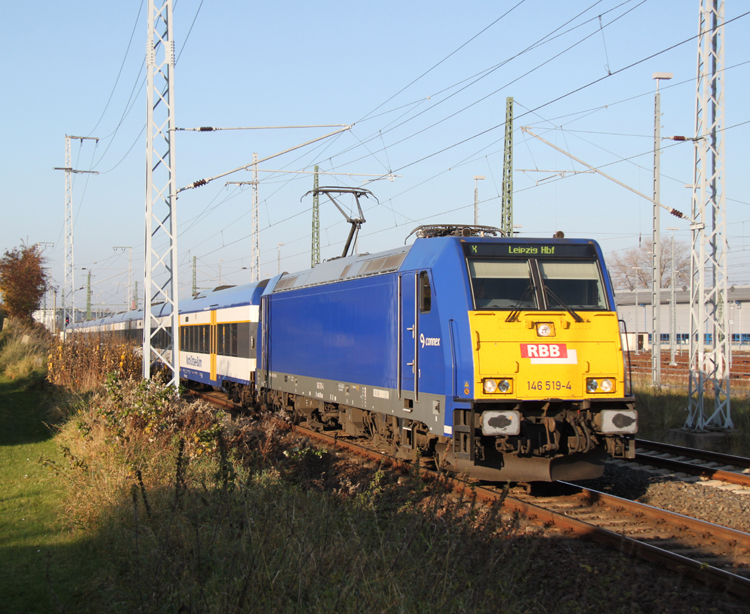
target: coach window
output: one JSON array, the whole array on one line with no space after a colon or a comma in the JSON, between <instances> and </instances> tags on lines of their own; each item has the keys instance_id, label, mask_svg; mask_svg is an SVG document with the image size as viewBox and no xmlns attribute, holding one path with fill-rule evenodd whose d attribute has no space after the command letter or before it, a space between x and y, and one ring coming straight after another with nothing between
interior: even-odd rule
<instances>
[{"instance_id":1,"label":"coach window","mask_svg":"<svg viewBox=\"0 0 750 614\"><path fill-rule=\"evenodd\" d=\"M419 278L420 300L420 313L429 313L431 310L431 290L428 273L425 271L421 271Z\"/></svg>"},{"instance_id":2,"label":"coach window","mask_svg":"<svg viewBox=\"0 0 750 614\"><path fill-rule=\"evenodd\" d=\"M238 323L234 323L230 325L230 349L228 353L231 356L238 356Z\"/></svg>"}]
</instances>

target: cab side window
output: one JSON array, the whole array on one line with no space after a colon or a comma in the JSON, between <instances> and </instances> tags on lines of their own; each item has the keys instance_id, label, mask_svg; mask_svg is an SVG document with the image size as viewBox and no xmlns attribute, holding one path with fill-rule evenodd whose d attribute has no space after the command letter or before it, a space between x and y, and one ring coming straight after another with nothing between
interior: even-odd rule
<instances>
[{"instance_id":1,"label":"cab side window","mask_svg":"<svg viewBox=\"0 0 750 614\"><path fill-rule=\"evenodd\" d=\"M429 313L431 310L431 288L428 274L425 270L419 273L419 295L420 313Z\"/></svg>"}]
</instances>

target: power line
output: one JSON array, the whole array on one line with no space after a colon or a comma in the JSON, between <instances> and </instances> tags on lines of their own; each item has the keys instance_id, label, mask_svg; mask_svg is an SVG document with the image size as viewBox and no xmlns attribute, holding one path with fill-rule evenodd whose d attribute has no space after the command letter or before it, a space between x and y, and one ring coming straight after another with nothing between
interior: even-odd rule
<instances>
[{"instance_id":1,"label":"power line","mask_svg":"<svg viewBox=\"0 0 750 614\"><path fill-rule=\"evenodd\" d=\"M143 6L144 0L141 0L138 11L122 62L116 78L111 92L103 110L95 126L87 136L90 136L96 129L103 118L107 110L115 92L127 58L133 39Z\"/></svg>"},{"instance_id":2,"label":"power line","mask_svg":"<svg viewBox=\"0 0 750 614\"><path fill-rule=\"evenodd\" d=\"M363 121L369 116L417 82L474 40L504 18L526 1L521 0L518 3L472 37L415 79L391 96L358 121Z\"/></svg>"},{"instance_id":3,"label":"power line","mask_svg":"<svg viewBox=\"0 0 750 614\"><path fill-rule=\"evenodd\" d=\"M475 79L473 81L422 111L397 125L387 128L386 133L399 127L433 109L493 73L513 60L518 58L530 51L578 28L591 20L574 27L555 37L550 38L555 32L564 27L595 6L598 2L588 8L523 50L500 63L454 85L444 89L430 97L438 95L468 80ZM426 128L411 135L394 144L398 144L421 133L466 110L501 91L517 81L530 74L595 35L598 29L581 39L569 47L541 63L517 78L505 84L496 90ZM617 21L646 2L646 0L642 0L639 4L614 19L605 26L606 27ZM364 143L368 142L378 137L380 133L366 137ZM618 8L633 0L627 0L611 10ZM351 147L336 155L342 155L353 149ZM359 158L350 162L358 161L364 158Z\"/></svg>"},{"instance_id":4,"label":"power line","mask_svg":"<svg viewBox=\"0 0 750 614\"><path fill-rule=\"evenodd\" d=\"M690 37L684 40L634 62L607 75L599 78L539 105L530 111L516 118L517 119L531 112L541 109L582 91L607 79L637 66L645 62L692 41L702 34L698 34ZM505 121L496 125L481 131L473 135L418 159L394 169L394 171L400 171L431 158L497 129L504 126ZM730 20L725 22L725 25L747 16L750 12L748 11Z\"/></svg>"}]
</instances>

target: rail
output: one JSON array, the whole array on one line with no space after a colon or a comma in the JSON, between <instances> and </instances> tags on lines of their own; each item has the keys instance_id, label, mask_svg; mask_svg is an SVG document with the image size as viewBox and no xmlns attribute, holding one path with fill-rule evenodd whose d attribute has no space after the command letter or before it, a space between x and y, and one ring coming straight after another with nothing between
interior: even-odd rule
<instances>
[{"instance_id":1,"label":"rail","mask_svg":"<svg viewBox=\"0 0 750 614\"><path fill-rule=\"evenodd\" d=\"M662 443L643 440L636 440L636 453L635 462L645 465L722 481L750 488L750 459L731 455ZM650 453L641 452L645 450Z\"/></svg>"}]
</instances>

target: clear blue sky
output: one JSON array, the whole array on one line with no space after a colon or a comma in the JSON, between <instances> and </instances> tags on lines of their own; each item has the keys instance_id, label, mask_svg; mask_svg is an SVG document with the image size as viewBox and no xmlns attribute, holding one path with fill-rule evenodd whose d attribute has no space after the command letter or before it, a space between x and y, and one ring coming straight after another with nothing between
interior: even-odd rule
<instances>
[{"instance_id":1,"label":"clear blue sky","mask_svg":"<svg viewBox=\"0 0 750 614\"><path fill-rule=\"evenodd\" d=\"M608 253L633 246L651 234L651 204L597 175L523 172L517 169L580 170L566 157L518 131L522 124L646 194L652 191L654 71L674 72L674 80L662 84L662 135L694 135L698 0L485 1L271 2L177 0L174 12L174 37L179 58L175 73L175 114L178 127L354 124L351 131L260 166L267 169L311 170L316 163L329 172L397 174L397 179L368 185L381 202L367 201L360 252L397 247L417 224L473 221L473 175L480 175L480 223L499 226L505 96L516 100L514 221L524 236L550 236L559 229L570 237L594 237ZM54 242L46 251L55 282L63 280L64 174L52 168L64 165L64 135L97 136L100 144L73 142L73 167L101 172L74 178L75 265L93 270L95 304L124 304L128 257L111 248L132 245L136 280L142 275L145 189L145 90L146 0L64 3L42 0L32 13L24 3L6 3L0 39L3 60L0 249L26 242ZM220 264L224 284L249 282L251 190L224 186L226 180L250 180L250 173L242 172L180 195L178 202L180 273L183 295L190 291L192 256L197 257L199 287L217 286ZM275 275L279 242L284 271L310 266L311 197L299 200L312 186L312 176L260 173L261 275ZM177 180L179 187L251 162L255 151L261 158L326 133L328 129L205 133L179 132L176 140ZM749 283L750 192L747 172L750 123L726 131L726 184L731 283ZM749 15L726 26L726 127L750 121ZM664 142L662 201L689 213L693 145ZM330 203L321 204L322 258L339 256L348 228ZM688 241L687 223L663 214L662 227L678 226L677 239ZM726 21L739 17L750 5L727 0ZM321 184L361 185L360 178L328 177Z\"/></svg>"}]
</instances>

